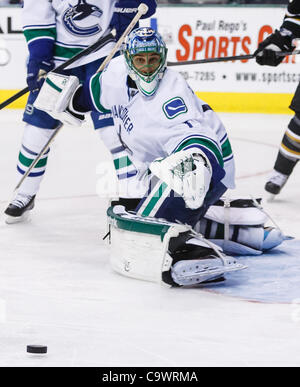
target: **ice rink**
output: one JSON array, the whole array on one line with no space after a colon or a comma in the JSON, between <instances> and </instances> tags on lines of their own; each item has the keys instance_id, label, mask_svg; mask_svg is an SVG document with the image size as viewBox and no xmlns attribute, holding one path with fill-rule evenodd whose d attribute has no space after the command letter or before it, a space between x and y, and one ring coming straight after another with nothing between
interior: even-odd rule
<instances>
[{"instance_id":1,"label":"ice rink","mask_svg":"<svg viewBox=\"0 0 300 387\"><path fill-rule=\"evenodd\" d=\"M96 185L99 178L99 165L109 160L109 155L88 121L82 128L64 127L53 146L49 158L47 174L40 191L31 220L24 224L6 225L1 216L0 233L0 366L208 366L300 366L300 284L299 297L290 302L274 303L251 302L197 288L189 289L168 289L155 284L122 277L111 271L108 260L108 245L101 239L106 233L106 198L96 195ZM264 196L263 189L266 178L271 171L284 130L290 119L289 115L223 114L221 117L229 133L236 159L237 173L237 189L229 194L235 197L241 195ZM21 111L3 110L0 114L0 150L0 187L1 215L16 184L15 166L22 134ZM279 198L272 203L264 203L266 208L285 233L300 239L299 183L300 171L298 166ZM26 344L44 344L48 346L48 355L35 357L26 354ZM267 266L261 269L268 271Z\"/></svg>"}]
</instances>

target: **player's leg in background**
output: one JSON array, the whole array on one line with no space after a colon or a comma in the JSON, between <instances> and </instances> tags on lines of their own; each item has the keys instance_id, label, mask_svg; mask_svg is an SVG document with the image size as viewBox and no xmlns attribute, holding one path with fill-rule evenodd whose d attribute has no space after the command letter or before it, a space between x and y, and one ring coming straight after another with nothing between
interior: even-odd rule
<instances>
[{"instance_id":1,"label":"player's leg in background","mask_svg":"<svg viewBox=\"0 0 300 387\"><path fill-rule=\"evenodd\" d=\"M273 170L265 186L265 190L273 196L278 195L292 173L300 157L300 85L299 83L290 107L295 113L294 117L291 119L285 132L281 143L279 149Z\"/></svg>"},{"instance_id":2,"label":"player's leg in background","mask_svg":"<svg viewBox=\"0 0 300 387\"><path fill-rule=\"evenodd\" d=\"M54 130L58 128L61 124L58 120L56 120L44 112L34 108L33 104L38 94L39 93L30 93L24 113L23 118L25 125L24 132L17 162L17 182L21 179L48 141L52 135ZM35 197L39 190L40 185L45 174L50 148L39 161L28 176L23 182L16 195L5 211L7 223L14 223L19 222L25 219L28 213L34 206Z\"/></svg>"},{"instance_id":3,"label":"player's leg in background","mask_svg":"<svg viewBox=\"0 0 300 387\"><path fill-rule=\"evenodd\" d=\"M52 135L54 130L60 127L61 123L43 111L36 109L33 105L38 95L38 92L31 92L28 99L24 113L23 120L26 123L17 165L18 182L29 168L33 161L43 148ZM45 173L49 152L48 150L24 181L18 191L16 196L5 211L7 216L6 223L12 223L19 222L26 218L28 211L34 207L34 201ZM66 75L74 75L78 77L80 81L86 80L86 65L73 68L61 72ZM100 61L97 61L95 66L99 65Z\"/></svg>"}]
</instances>

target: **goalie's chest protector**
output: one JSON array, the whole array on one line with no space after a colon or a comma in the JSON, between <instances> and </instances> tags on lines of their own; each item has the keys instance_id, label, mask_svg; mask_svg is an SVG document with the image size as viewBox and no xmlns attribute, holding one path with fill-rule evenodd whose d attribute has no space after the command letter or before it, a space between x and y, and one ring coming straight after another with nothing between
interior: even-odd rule
<instances>
[{"instance_id":1,"label":"goalie's chest protector","mask_svg":"<svg viewBox=\"0 0 300 387\"><path fill-rule=\"evenodd\" d=\"M142 162L150 162L154 159L161 156L162 157L166 155L161 144L165 135L165 131L167 130L161 122L159 122L159 116L157 111L154 111L153 106L155 102L154 99L150 101L144 97L139 92L125 105L114 105L112 110L120 137L122 141L135 157Z\"/></svg>"},{"instance_id":2,"label":"goalie's chest protector","mask_svg":"<svg viewBox=\"0 0 300 387\"><path fill-rule=\"evenodd\" d=\"M183 122L189 119L196 119L199 114L196 108L196 104L191 101L191 92L185 84L176 84L178 80L177 75L168 70L161 82L158 90L155 95L151 97L147 97L136 91L127 87L121 89L110 88L108 92L106 86L109 83L105 79L108 74L103 73L104 78L102 83L103 87L103 98L100 99L105 107L111 106L117 129L123 143L137 160L143 163L151 163L155 158L168 156L172 151L178 137L178 142L191 130L189 126ZM116 83L116 77L113 81L110 76L110 84ZM116 62L120 62L122 58L117 58ZM126 74L123 78L126 85Z\"/></svg>"}]
</instances>

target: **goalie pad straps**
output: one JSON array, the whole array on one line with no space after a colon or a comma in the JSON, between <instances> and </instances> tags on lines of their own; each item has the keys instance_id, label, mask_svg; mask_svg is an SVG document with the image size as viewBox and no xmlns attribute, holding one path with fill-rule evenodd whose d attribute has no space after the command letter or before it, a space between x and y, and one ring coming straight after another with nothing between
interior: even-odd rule
<instances>
[{"instance_id":1,"label":"goalie pad straps","mask_svg":"<svg viewBox=\"0 0 300 387\"><path fill-rule=\"evenodd\" d=\"M225 241L229 240L229 234L230 232L229 228L230 222L230 200L229 200L226 198L225 197L224 204L224 237Z\"/></svg>"},{"instance_id":2,"label":"goalie pad straps","mask_svg":"<svg viewBox=\"0 0 300 387\"><path fill-rule=\"evenodd\" d=\"M283 240L287 239L278 228L265 228L264 225L268 218L266 214L258 207L258 203L260 203L260 199L252 200L243 199L231 200L223 198L210 207L205 216L195 227L195 230L199 232L209 239L223 248L224 252L228 254L249 255L259 255L264 251L275 247L282 243Z\"/></svg>"}]
</instances>

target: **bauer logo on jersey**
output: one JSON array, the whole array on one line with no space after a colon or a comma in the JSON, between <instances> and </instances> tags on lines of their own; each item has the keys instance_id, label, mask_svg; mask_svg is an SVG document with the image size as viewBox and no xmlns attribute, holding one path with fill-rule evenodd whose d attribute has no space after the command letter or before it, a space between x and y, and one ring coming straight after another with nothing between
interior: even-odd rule
<instances>
[{"instance_id":1,"label":"bauer logo on jersey","mask_svg":"<svg viewBox=\"0 0 300 387\"><path fill-rule=\"evenodd\" d=\"M97 34L102 30L99 24L88 25L93 19L89 17L94 15L94 18L100 18L104 12L100 8L95 5L88 4L86 0L78 0L78 3L74 6L70 5L70 6L64 13L62 17L63 23L65 27L68 31L74 35L83 36L91 36Z\"/></svg>"},{"instance_id":2,"label":"bauer logo on jersey","mask_svg":"<svg viewBox=\"0 0 300 387\"><path fill-rule=\"evenodd\" d=\"M187 112L189 110L188 109L184 101L181 97L176 97L166 102L163 106L163 110L165 114L168 119L173 119L179 115Z\"/></svg>"}]
</instances>

